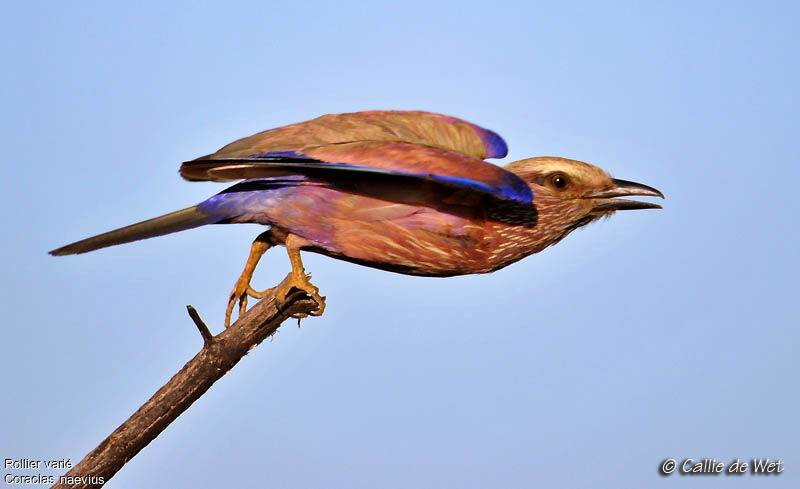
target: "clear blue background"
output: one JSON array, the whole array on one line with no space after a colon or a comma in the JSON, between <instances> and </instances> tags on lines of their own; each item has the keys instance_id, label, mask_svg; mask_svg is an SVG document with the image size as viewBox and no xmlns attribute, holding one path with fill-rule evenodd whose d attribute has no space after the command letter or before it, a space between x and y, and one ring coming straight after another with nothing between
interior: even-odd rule
<instances>
[{"instance_id":1,"label":"clear blue background","mask_svg":"<svg viewBox=\"0 0 800 489\"><path fill-rule=\"evenodd\" d=\"M201 339L183 307L192 303L218 332L228 292L239 273L258 226L213 226L76 257L52 258L45 252L72 241L199 202L223 186L182 182L176 172L180 162L212 151L238 137L323 114L380 108L430 110L458 116L501 132L511 147L507 161L537 155L558 155L595 163L616 176L656 186L667 195L663 211L625 212L575 233L555 247L491 275L436 280L401 276L307 254L306 264L329 301L324 317L284 326L273 340L258 347L121 471L106 487L290 488L797 487L800 482L798 358L798 71L798 9L789 2L410 2L399 3L7 2L0 17L2 68L2 223L0 458L81 459L200 349ZM658 465L666 458L782 458L786 471L778 477L659 477ZM284 251L275 250L263 259L253 284L272 286L290 270Z\"/></svg>"}]
</instances>

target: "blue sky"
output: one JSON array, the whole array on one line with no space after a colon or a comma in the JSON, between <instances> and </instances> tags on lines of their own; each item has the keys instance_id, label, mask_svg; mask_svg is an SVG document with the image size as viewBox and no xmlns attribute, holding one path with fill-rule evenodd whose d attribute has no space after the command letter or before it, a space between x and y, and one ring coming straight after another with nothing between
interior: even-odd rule
<instances>
[{"instance_id":1,"label":"blue sky","mask_svg":"<svg viewBox=\"0 0 800 489\"><path fill-rule=\"evenodd\" d=\"M45 252L72 241L199 202L224 187L182 181L176 173L180 162L211 152L240 136L325 114L370 109L419 109L455 115L498 131L510 143L509 161L537 155L558 155L598 164L616 177L653 185L665 193L664 210L625 212L574 233L557 246L491 275L436 279L400 276L306 253L305 264L329 302L324 317L287 325L248 356L116 476L106 487L456 488L517 487L796 487L800 481L798 442L798 214L798 8L788 2L522 2L372 3L146 2L8 3L0 20L4 149L2 271L0 458L81 459L201 348L201 340L183 307L192 303L216 332L221 328L225 302L259 226L212 226L76 257L53 258ZM658 476L658 464L667 457L729 460L759 457L784 460L785 472L776 478ZM259 288L273 285L290 270L285 252L275 249L264 258L253 282Z\"/></svg>"}]
</instances>

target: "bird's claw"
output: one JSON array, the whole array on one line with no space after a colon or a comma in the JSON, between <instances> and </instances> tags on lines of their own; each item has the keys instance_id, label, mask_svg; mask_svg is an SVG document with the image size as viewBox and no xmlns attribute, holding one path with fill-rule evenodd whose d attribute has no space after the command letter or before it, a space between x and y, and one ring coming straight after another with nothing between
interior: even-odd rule
<instances>
[{"instance_id":1,"label":"bird's claw","mask_svg":"<svg viewBox=\"0 0 800 489\"><path fill-rule=\"evenodd\" d=\"M290 273L286 280L279 286L274 298L279 306L284 304L289 293L292 289L296 289L310 296L318 304L318 308L310 313L297 313L290 317L300 319L311 316L321 316L324 311L326 305L324 296L319 295L319 288L310 283L310 275ZM246 311L249 296L261 300L276 288L270 288L263 291L257 291L252 288L245 278L240 277L230 294L226 310L225 323L226 329L230 324L233 308L237 301L239 302L239 313L240 318Z\"/></svg>"},{"instance_id":2,"label":"bird's claw","mask_svg":"<svg viewBox=\"0 0 800 489\"><path fill-rule=\"evenodd\" d=\"M226 310L225 321L224 325L227 328L230 324L233 308L237 301L239 302L239 308L238 315L241 317L246 311L249 297L260 299L267 295L272 289L268 289L261 292L255 290L250 286L249 282L244 276L240 276L230 294Z\"/></svg>"},{"instance_id":3,"label":"bird's claw","mask_svg":"<svg viewBox=\"0 0 800 489\"><path fill-rule=\"evenodd\" d=\"M301 313L293 314L291 317L299 320L300 319L311 316L321 316L325 309L326 305L324 296L319 295L319 289L310 282L311 275L302 273L298 274L290 273L286 280L280 286L276 293L276 302L280 305L286 302L286 298L292 289L296 289L310 296L318 305L317 309L309 313Z\"/></svg>"}]
</instances>

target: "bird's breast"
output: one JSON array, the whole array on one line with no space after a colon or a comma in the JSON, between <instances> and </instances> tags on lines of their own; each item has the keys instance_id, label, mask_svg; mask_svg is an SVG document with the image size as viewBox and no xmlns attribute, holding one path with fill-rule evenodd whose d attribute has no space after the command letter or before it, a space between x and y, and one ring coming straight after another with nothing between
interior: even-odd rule
<instances>
[{"instance_id":1,"label":"bird's breast","mask_svg":"<svg viewBox=\"0 0 800 489\"><path fill-rule=\"evenodd\" d=\"M266 210L268 219L275 227L301 236L313 244L309 250L336 258L372 267L410 275L431 276L449 276L490 272L514 262L538 250L534 223L530 221L530 214L522 215L504 214L506 222L501 222L490 215L491 208L477 206L445 205L440 201L425 205L405 203L368 196L341 192L333 189L300 189L279 204Z\"/></svg>"}]
</instances>

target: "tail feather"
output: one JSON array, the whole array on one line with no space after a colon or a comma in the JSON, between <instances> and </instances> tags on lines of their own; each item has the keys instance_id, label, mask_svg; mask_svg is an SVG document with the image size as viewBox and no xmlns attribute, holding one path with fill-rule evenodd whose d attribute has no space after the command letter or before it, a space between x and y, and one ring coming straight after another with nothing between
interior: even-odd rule
<instances>
[{"instance_id":1,"label":"tail feather","mask_svg":"<svg viewBox=\"0 0 800 489\"><path fill-rule=\"evenodd\" d=\"M163 235L185 230L220 221L223 217L206 214L198 210L196 206L187 208L111 231L76 242L54 250L50 251L49 254L56 256L84 253L111 246Z\"/></svg>"}]
</instances>

